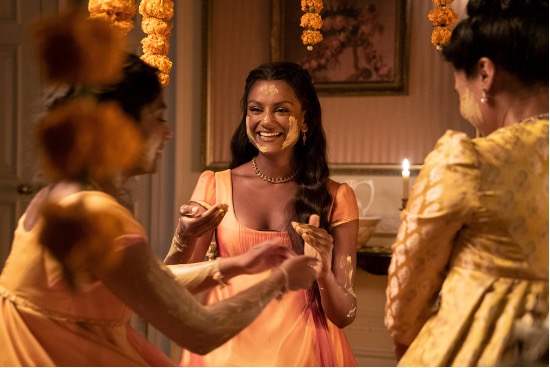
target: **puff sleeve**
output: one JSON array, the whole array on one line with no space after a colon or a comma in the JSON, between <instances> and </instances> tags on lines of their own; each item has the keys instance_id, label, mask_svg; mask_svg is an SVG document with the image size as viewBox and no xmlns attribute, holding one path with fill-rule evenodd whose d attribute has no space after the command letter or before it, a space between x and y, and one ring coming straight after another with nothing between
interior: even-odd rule
<instances>
[{"instance_id":1,"label":"puff sleeve","mask_svg":"<svg viewBox=\"0 0 550 368\"><path fill-rule=\"evenodd\" d=\"M438 141L433 151L427 156L422 169L413 187L410 199L405 209L401 214L401 222L396 240L392 247L392 258L388 273L388 283L386 291L385 324L392 338L401 344L410 345L426 321L434 311L438 295L446 274L447 268L453 249L455 238L478 202L477 198L479 177L479 165L476 152L470 139L464 133L447 131Z\"/></svg>"}]
</instances>

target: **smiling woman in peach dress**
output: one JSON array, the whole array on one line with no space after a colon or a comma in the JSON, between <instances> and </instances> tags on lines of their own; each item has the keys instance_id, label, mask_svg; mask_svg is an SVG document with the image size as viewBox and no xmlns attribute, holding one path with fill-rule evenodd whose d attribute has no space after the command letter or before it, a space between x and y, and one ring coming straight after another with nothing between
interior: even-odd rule
<instances>
[{"instance_id":1,"label":"smiling woman in peach dress","mask_svg":"<svg viewBox=\"0 0 550 368\"><path fill-rule=\"evenodd\" d=\"M170 249L164 263L198 262L204 258L214 231L220 257L230 259L245 252L256 242L271 239L278 239L295 252L316 255L321 261L322 266L314 288L307 291L291 292L270 303L263 312L251 325L225 344L204 357L185 350L181 365L232 366L348 366L357 365L343 329L354 321L357 307L354 289L358 219L357 203L352 189L346 184L341 184L329 179L325 137L321 122L321 107L309 74L296 63L280 62L261 65L248 74L242 104L242 118L233 136L231 169L219 172L205 171L201 176L188 205L183 206L178 231L185 235L178 246ZM225 289L217 289L207 295L204 303L209 304L225 299L264 278L265 274L235 277Z\"/></svg>"},{"instance_id":2,"label":"smiling woman in peach dress","mask_svg":"<svg viewBox=\"0 0 550 368\"><path fill-rule=\"evenodd\" d=\"M443 47L443 55L455 68L455 88L459 97L461 115L481 131L482 137L470 139L464 133L447 131L426 159L407 205L401 216L402 221L393 251L389 274L385 323L395 341L397 358L401 366L548 366L548 101L548 0L470 0L467 6L468 17L460 22L454 30L449 44Z\"/></svg>"}]
</instances>

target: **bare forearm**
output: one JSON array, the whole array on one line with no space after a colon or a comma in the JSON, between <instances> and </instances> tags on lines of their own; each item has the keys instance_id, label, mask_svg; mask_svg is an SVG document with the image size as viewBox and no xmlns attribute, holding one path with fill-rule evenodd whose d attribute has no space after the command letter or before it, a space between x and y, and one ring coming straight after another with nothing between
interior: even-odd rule
<instances>
[{"instance_id":1,"label":"bare forearm","mask_svg":"<svg viewBox=\"0 0 550 368\"><path fill-rule=\"evenodd\" d=\"M183 347L197 353L204 354L220 345L235 335L250 323L273 298L279 295L286 285L285 276L280 270L275 271L266 279L233 297L208 307L201 306L187 290L177 283L174 276L153 257L146 243L139 243L125 249L116 268L100 268L95 271L97 277L116 295L131 308L167 336Z\"/></svg>"},{"instance_id":2,"label":"bare forearm","mask_svg":"<svg viewBox=\"0 0 550 368\"><path fill-rule=\"evenodd\" d=\"M229 279L245 272L240 262L238 257L233 257L229 258L219 258L213 261L185 264L167 265L168 269L173 273L177 282L186 288L192 293L196 293L219 285L223 285L227 283Z\"/></svg>"},{"instance_id":3,"label":"bare forearm","mask_svg":"<svg viewBox=\"0 0 550 368\"><path fill-rule=\"evenodd\" d=\"M355 294L352 288L342 286L336 279L333 273L329 273L326 277L321 278L316 281L318 281L323 309L327 317L333 323L340 328L344 328L353 322L355 318L357 309L357 302Z\"/></svg>"},{"instance_id":4,"label":"bare forearm","mask_svg":"<svg viewBox=\"0 0 550 368\"><path fill-rule=\"evenodd\" d=\"M178 233L178 229L176 229L172 241L170 248L167 255L164 260L164 263L169 265L172 264L178 264L187 263L192 255L194 251L197 242L197 238L189 236L186 237L182 236Z\"/></svg>"}]
</instances>

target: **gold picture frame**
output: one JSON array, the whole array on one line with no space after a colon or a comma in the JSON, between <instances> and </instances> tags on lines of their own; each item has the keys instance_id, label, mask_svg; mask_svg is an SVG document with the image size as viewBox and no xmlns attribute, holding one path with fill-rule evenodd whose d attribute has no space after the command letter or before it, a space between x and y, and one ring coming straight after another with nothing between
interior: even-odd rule
<instances>
[{"instance_id":1,"label":"gold picture frame","mask_svg":"<svg viewBox=\"0 0 550 368\"><path fill-rule=\"evenodd\" d=\"M325 1L324 8L321 13L324 24L322 30L323 40L309 52L301 42L300 35L303 29L298 25L302 13L299 2L295 0L273 0L272 33L272 61L292 61L302 65L311 74L319 95L368 95L407 94L408 54L407 32L409 20L407 0L337 0Z\"/></svg>"}]
</instances>

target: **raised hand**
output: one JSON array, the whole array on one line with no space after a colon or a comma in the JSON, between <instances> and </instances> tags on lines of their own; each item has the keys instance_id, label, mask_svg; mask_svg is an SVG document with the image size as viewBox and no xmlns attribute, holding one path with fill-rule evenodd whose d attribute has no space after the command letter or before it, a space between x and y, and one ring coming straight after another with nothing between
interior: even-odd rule
<instances>
[{"instance_id":1,"label":"raised hand","mask_svg":"<svg viewBox=\"0 0 550 368\"><path fill-rule=\"evenodd\" d=\"M303 255L294 256L284 261L278 268L282 270L286 274L287 280L286 291L310 288L317 275L316 267L318 263L318 259Z\"/></svg>"},{"instance_id":2,"label":"raised hand","mask_svg":"<svg viewBox=\"0 0 550 368\"><path fill-rule=\"evenodd\" d=\"M310 216L308 224L304 224L296 222L292 222L293 227L302 237L304 241L304 254L314 257L319 260L318 269L318 277L324 277L331 271L332 259L332 252L334 247L333 238L325 229L319 227L319 216L314 214Z\"/></svg>"},{"instance_id":3,"label":"raised hand","mask_svg":"<svg viewBox=\"0 0 550 368\"><path fill-rule=\"evenodd\" d=\"M213 206L204 212L200 212L199 206L189 205L183 205L180 209L180 215L176 232L182 242L191 238L196 238L216 228L223 219L228 209L228 204L218 203Z\"/></svg>"}]
</instances>

